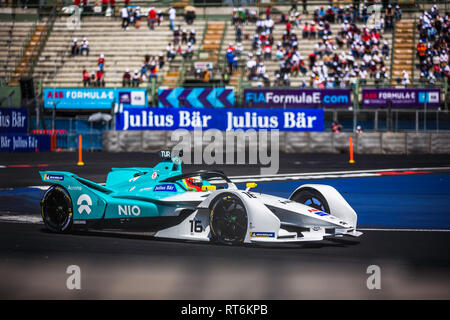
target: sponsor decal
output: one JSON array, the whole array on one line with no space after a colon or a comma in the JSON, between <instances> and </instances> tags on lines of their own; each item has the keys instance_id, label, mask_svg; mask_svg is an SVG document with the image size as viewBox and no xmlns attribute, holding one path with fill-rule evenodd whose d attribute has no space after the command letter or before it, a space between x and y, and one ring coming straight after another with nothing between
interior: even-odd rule
<instances>
[{"instance_id":1,"label":"sponsor decal","mask_svg":"<svg viewBox=\"0 0 450 320\"><path fill-rule=\"evenodd\" d=\"M268 237L273 238L275 237L275 233L273 232L250 232L250 237Z\"/></svg>"},{"instance_id":2,"label":"sponsor decal","mask_svg":"<svg viewBox=\"0 0 450 320\"><path fill-rule=\"evenodd\" d=\"M82 214L85 210L87 214L90 214L91 210L90 206L92 206L92 201L90 197L86 194L81 194L83 195L80 195L77 201L78 209L78 213L81 214Z\"/></svg>"},{"instance_id":3,"label":"sponsor decal","mask_svg":"<svg viewBox=\"0 0 450 320\"><path fill-rule=\"evenodd\" d=\"M82 187L81 189L81 186L68 186L68 190L81 191Z\"/></svg>"},{"instance_id":4,"label":"sponsor decal","mask_svg":"<svg viewBox=\"0 0 450 320\"><path fill-rule=\"evenodd\" d=\"M61 175L45 174L44 176L44 180L59 181L63 181L65 176Z\"/></svg>"},{"instance_id":5,"label":"sponsor decal","mask_svg":"<svg viewBox=\"0 0 450 320\"><path fill-rule=\"evenodd\" d=\"M141 210L139 206L135 205L131 206L132 205L118 205L118 215L130 216L131 215L135 216L139 216L141 212Z\"/></svg>"},{"instance_id":6,"label":"sponsor decal","mask_svg":"<svg viewBox=\"0 0 450 320\"><path fill-rule=\"evenodd\" d=\"M147 100L146 89L135 88L131 89L124 88L118 89L98 88L92 89L94 88L44 88L44 108L52 108L56 106L57 109L110 109L114 103L118 103L126 107L143 107L147 105Z\"/></svg>"},{"instance_id":7,"label":"sponsor decal","mask_svg":"<svg viewBox=\"0 0 450 320\"><path fill-rule=\"evenodd\" d=\"M343 108L352 106L351 95L351 89L244 89L244 107L268 108L266 107L293 108Z\"/></svg>"},{"instance_id":8,"label":"sponsor decal","mask_svg":"<svg viewBox=\"0 0 450 320\"><path fill-rule=\"evenodd\" d=\"M151 179L155 179L158 175L157 172L153 172L151 177L153 178Z\"/></svg>"},{"instance_id":9,"label":"sponsor decal","mask_svg":"<svg viewBox=\"0 0 450 320\"><path fill-rule=\"evenodd\" d=\"M131 91L131 102L130 104L134 106L146 106L146 96L145 91Z\"/></svg>"},{"instance_id":10,"label":"sponsor decal","mask_svg":"<svg viewBox=\"0 0 450 320\"><path fill-rule=\"evenodd\" d=\"M162 191L175 192L177 191L175 185L173 184L162 184L160 185L156 185L153 190L154 191Z\"/></svg>"},{"instance_id":11,"label":"sponsor decal","mask_svg":"<svg viewBox=\"0 0 450 320\"><path fill-rule=\"evenodd\" d=\"M120 92L119 95L119 103L124 104L131 104L131 96L130 92Z\"/></svg>"},{"instance_id":12,"label":"sponsor decal","mask_svg":"<svg viewBox=\"0 0 450 320\"><path fill-rule=\"evenodd\" d=\"M166 130L185 129L189 130L200 129L217 129L223 131L242 129L293 131L307 131L311 132L324 131L324 109L268 109L224 108L219 109L209 108L200 109L192 108L123 108L123 112L116 114L116 130Z\"/></svg>"},{"instance_id":13,"label":"sponsor decal","mask_svg":"<svg viewBox=\"0 0 450 320\"><path fill-rule=\"evenodd\" d=\"M441 103L441 92L439 88L388 88L384 89L363 89L362 93L363 99L363 108L387 108L391 102L391 108L423 108L426 103L428 108L439 108Z\"/></svg>"},{"instance_id":14,"label":"sponsor decal","mask_svg":"<svg viewBox=\"0 0 450 320\"><path fill-rule=\"evenodd\" d=\"M327 216L328 214L317 209L308 209L308 212L313 213L320 216Z\"/></svg>"}]
</instances>

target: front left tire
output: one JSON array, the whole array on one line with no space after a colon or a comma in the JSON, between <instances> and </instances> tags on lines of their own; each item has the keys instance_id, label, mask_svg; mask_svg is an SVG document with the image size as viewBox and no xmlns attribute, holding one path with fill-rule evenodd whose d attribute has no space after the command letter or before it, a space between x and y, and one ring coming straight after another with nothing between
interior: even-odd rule
<instances>
[{"instance_id":1,"label":"front left tire","mask_svg":"<svg viewBox=\"0 0 450 320\"><path fill-rule=\"evenodd\" d=\"M47 229L53 232L64 233L70 231L73 223L73 208L72 201L68 192L62 187L58 185L52 185L45 194L41 202L41 211L44 224Z\"/></svg>"},{"instance_id":2,"label":"front left tire","mask_svg":"<svg viewBox=\"0 0 450 320\"><path fill-rule=\"evenodd\" d=\"M238 196L232 193L222 193L213 200L210 207L210 228L212 235L212 239L222 244L231 245L242 244L244 241L247 233L248 219L247 211L243 202Z\"/></svg>"}]
</instances>

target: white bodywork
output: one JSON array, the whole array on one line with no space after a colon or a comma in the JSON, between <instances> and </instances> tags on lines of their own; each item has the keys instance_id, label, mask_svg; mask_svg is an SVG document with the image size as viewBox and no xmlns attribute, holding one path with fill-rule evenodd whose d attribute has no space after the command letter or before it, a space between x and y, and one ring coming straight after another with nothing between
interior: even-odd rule
<instances>
[{"instance_id":1,"label":"white bodywork","mask_svg":"<svg viewBox=\"0 0 450 320\"><path fill-rule=\"evenodd\" d=\"M212 200L222 193L233 193L241 199L246 208L248 220L247 231L244 243L278 243L310 241L319 241L328 236L358 236L363 233L356 231L357 216L355 212L337 190L330 186L312 184L304 185L295 190L291 196L300 189L305 187L312 188L320 192L328 203L330 210L329 214L305 205L283 198L260 193L237 189L234 184L229 184L228 189L203 192L189 192L164 199L164 202L173 203L195 210L178 225L160 231L155 234L156 237L201 241L209 241L211 237L210 228L210 205ZM295 232L290 232L284 229L288 227L301 227ZM196 224L197 228L192 227Z\"/></svg>"}]
</instances>

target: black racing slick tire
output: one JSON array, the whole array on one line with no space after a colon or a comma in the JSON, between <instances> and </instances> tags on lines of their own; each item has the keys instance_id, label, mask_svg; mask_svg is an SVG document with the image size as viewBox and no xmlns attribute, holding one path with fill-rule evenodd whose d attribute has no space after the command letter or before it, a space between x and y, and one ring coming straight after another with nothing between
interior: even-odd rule
<instances>
[{"instance_id":1,"label":"black racing slick tire","mask_svg":"<svg viewBox=\"0 0 450 320\"><path fill-rule=\"evenodd\" d=\"M294 201L311 207L322 211L326 213L330 213L330 209L328 203L326 199L320 192L312 188L306 187L302 188L293 194L290 199Z\"/></svg>"},{"instance_id":2,"label":"black racing slick tire","mask_svg":"<svg viewBox=\"0 0 450 320\"><path fill-rule=\"evenodd\" d=\"M73 205L69 194L66 189L58 185L52 185L45 194L41 202L41 212L44 224L47 229L53 232L60 233L65 233L70 231L73 223Z\"/></svg>"},{"instance_id":3,"label":"black racing slick tire","mask_svg":"<svg viewBox=\"0 0 450 320\"><path fill-rule=\"evenodd\" d=\"M230 245L242 244L244 241L247 233L248 225L248 217L246 208L242 200L236 195L232 193L222 193L215 198L211 203L210 208L210 228L212 235L212 240L223 244Z\"/></svg>"}]
</instances>

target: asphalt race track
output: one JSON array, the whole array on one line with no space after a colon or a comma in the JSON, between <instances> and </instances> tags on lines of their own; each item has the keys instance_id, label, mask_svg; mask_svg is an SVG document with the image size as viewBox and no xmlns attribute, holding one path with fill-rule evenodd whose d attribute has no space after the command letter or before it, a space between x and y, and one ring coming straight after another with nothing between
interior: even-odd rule
<instances>
[{"instance_id":1,"label":"asphalt race track","mask_svg":"<svg viewBox=\"0 0 450 320\"><path fill-rule=\"evenodd\" d=\"M449 155L399 156L357 156L355 164L349 166L346 154L328 155L309 154L299 155L280 155L280 173L286 173L279 179L261 179L256 190L286 196L297 186L308 182L329 184L337 187L359 214L359 224L365 234L359 238L281 246L253 246L231 247L206 243L190 243L157 239L149 237L98 233L52 234L45 231L39 217L39 201L43 192L38 170L67 170L98 182L103 182L110 167L153 166L158 160L154 154L112 154L100 153L85 153L85 167L77 167L75 153L0 154L0 299L29 298L33 299L68 298L183 299L351 299L357 298L380 299L450 299L450 228L450 159ZM229 176L258 176L259 166L237 166L223 165L211 167L225 171ZM81 290L68 290L66 268L71 265L78 265L81 271ZM369 276L366 269L371 265L378 265L381 271L381 289L369 290L366 283ZM346 177L345 171L366 171L365 176ZM191 171L206 166L184 166L184 171ZM292 180L287 173L305 174Z\"/></svg>"}]
</instances>

